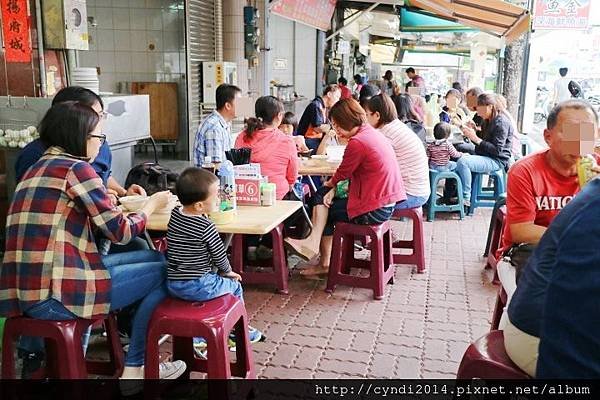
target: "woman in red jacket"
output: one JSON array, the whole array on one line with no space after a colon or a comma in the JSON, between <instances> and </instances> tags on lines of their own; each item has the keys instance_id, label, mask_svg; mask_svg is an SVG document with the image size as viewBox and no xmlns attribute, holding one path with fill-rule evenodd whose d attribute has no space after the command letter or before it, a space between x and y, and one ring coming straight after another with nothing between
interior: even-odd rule
<instances>
[{"instance_id":1,"label":"woman in red jacket","mask_svg":"<svg viewBox=\"0 0 600 400\"><path fill-rule=\"evenodd\" d=\"M285 239L288 249L307 260L317 257L320 246L321 257L320 265L303 270L302 275L307 276L327 273L331 254L332 236L335 223L339 221L365 225L383 223L391 218L395 204L406 199L404 186L392 146L382 133L373 128L367 123L365 112L355 99L345 99L333 106L329 115L337 134L349 139L342 162L333 177L316 193L316 205L313 212L313 230L310 236L303 240ZM350 179L348 199L335 198L337 182Z\"/></svg>"},{"instance_id":2,"label":"woman in red jacket","mask_svg":"<svg viewBox=\"0 0 600 400\"><path fill-rule=\"evenodd\" d=\"M284 107L280 100L272 96L264 96L257 99L255 106L255 112L256 118L247 118L246 123L246 129L236 138L235 148L252 148L251 163L260 163L262 175L268 177L268 181L276 185L277 200L281 199L288 193L298 176L298 160L296 147L292 138L282 133L278 128L283 118Z\"/></svg>"}]
</instances>

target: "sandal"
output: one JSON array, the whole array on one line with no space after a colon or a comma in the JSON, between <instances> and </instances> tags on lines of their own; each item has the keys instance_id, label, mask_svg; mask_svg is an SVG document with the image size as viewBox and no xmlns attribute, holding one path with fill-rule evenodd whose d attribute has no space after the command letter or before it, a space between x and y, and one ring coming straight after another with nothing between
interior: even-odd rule
<instances>
[{"instance_id":1,"label":"sandal","mask_svg":"<svg viewBox=\"0 0 600 400\"><path fill-rule=\"evenodd\" d=\"M307 247L301 246L297 248L290 242L286 239L284 239L284 247L291 253L296 255L305 261L309 261L313 259L319 255L313 251Z\"/></svg>"},{"instance_id":2,"label":"sandal","mask_svg":"<svg viewBox=\"0 0 600 400\"><path fill-rule=\"evenodd\" d=\"M329 273L329 268L325 268L321 266L314 266L302 270L300 271L300 275L304 277L313 277L321 275L325 275Z\"/></svg>"}]
</instances>

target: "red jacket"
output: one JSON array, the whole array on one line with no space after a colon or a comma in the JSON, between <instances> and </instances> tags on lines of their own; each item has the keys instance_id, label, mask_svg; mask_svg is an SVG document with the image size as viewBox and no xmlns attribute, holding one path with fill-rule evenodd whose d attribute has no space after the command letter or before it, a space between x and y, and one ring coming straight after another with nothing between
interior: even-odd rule
<instances>
[{"instance_id":1,"label":"red jacket","mask_svg":"<svg viewBox=\"0 0 600 400\"><path fill-rule=\"evenodd\" d=\"M276 183L277 199L280 200L289 192L290 187L296 180L298 176L298 160L296 147L291 137L287 136L278 129L265 129L254 132L251 139L247 137L245 131L239 134L235 142L235 148L241 148L246 147L252 149L251 158L251 163L259 163L261 166L261 172L263 176L267 176L270 183Z\"/></svg>"},{"instance_id":2,"label":"red jacket","mask_svg":"<svg viewBox=\"0 0 600 400\"><path fill-rule=\"evenodd\" d=\"M365 123L360 128L357 134L350 139L345 151L343 159L341 164L332 178L333 184L346 179L350 179L347 210L350 219L388 205L407 199L403 182L394 151L390 143L383 134Z\"/></svg>"}]
</instances>

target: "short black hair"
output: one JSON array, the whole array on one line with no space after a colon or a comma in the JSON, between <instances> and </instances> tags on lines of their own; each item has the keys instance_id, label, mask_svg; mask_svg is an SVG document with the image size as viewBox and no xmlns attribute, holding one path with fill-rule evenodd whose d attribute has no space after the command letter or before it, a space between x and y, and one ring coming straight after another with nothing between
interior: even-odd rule
<instances>
[{"instance_id":1,"label":"short black hair","mask_svg":"<svg viewBox=\"0 0 600 400\"><path fill-rule=\"evenodd\" d=\"M367 102L374 96L380 93L380 89L377 87L373 85L369 84L364 84L361 89L359 95L359 102L363 108L366 107Z\"/></svg>"},{"instance_id":2,"label":"short black hair","mask_svg":"<svg viewBox=\"0 0 600 400\"><path fill-rule=\"evenodd\" d=\"M70 86L64 88L57 92L52 101L52 105L63 102L68 101L75 101L85 105L91 107L96 103L99 103L103 110L104 108L104 104L100 96L94 92L86 88L78 86Z\"/></svg>"},{"instance_id":3,"label":"short black hair","mask_svg":"<svg viewBox=\"0 0 600 400\"><path fill-rule=\"evenodd\" d=\"M436 140L440 140L445 139L449 137L451 132L451 125L445 122L439 122L434 126L433 133Z\"/></svg>"},{"instance_id":4,"label":"short black hair","mask_svg":"<svg viewBox=\"0 0 600 400\"><path fill-rule=\"evenodd\" d=\"M336 84L330 84L326 86L323 91L323 96L324 96L331 92L335 92L341 90L340 87Z\"/></svg>"},{"instance_id":5,"label":"short black hair","mask_svg":"<svg viewBox=\"0 0 600 400\"><path fill-rule=\"evenodd\" d=\"M559 68L559 73L561 77L565 77L566 76L568 72L568 68L566 67L561 67L563 68Z\"/></svg>"},{"instance_id":6,"label":"short black hair","mask_svg":"<svg viewBox=\"0 0 600 400\"><path fill-rule=\"evenodd\" d=\"M355 74L353 77L354 81L358 84L362 84L363 83L363 79L361 75L359 74Z\"/></svg>"},{"instance_id":7,"label":"short black hair","mask_svg":"<svg viewBox=\"0 0 600 400\"><path fill-rule=\"evenodd\" d=\"M405 70L405 71L407 74L410 73L414 73L416 72L414 68L412 67L410 67Z\"/></svg>"},{"instance_id":8,"label":"short black hair","mask_svg":"<svg viewBox=\"0 0 600 400\"><path fill-rule=\"evenodd\" d=\"M96 127L100 119L99 115L90 106L74 101L64 101L53 105L47 112L40 123L39 130L40 134L40 138L47 147L57 146L62 148L67 153L77 157L87 157L87 140L89 135Z\"/></svg>"},{"instance_id":9,"label":"short black hair","mask_svg":"<svg viewBox=\"0 0 600 400\"><path fill-rule=\"evenodd\" d=\"M338 83L342 85L346 86L348 83L347 79L345 77L341 77L338 79Z\"/></svg>"},{"instance_id":10,"label":"short black hair","mask_svg":"<svg viewBox=\"0 0 600 400\"><path fill-rule=\"evenodd\" d=\"M578 99L571 99L562 102L556 105L550 112L547 118L547 129L553 129L557 125L558 121L559 115L562 111L566 109L587 110L591 112L594 116L595 123L598 123L598 114L592 105L588 102L584 100Z\"/></svg>"},{"instance_id":11,"label":"short black hair","mask_svg":"<svg viewBox=\"0 0 600 400\"><path fill-rule=\"evenodd\" d=\"M292 125L295 132L298 124L298 120L296 116L293 112L287 111L284 115L281 124Z\"/></svg>"},{"instance_id":12,"label":"short black hair","mask_svg":"<svg viewBox=\"0 0 600 400\"><path fill-rule=\"evenodd\" d=\"M208 198L210 186L219 180L216 175L204 169L195 167L189 167L182 172L176 182L176 193L181 204L185 206L191 205L197 202L203 201Z\"/></svg>"},{"instance_id":13,"label":"short black hair","mask_svg":"<svg viewBox=\"0 0 600 400\"><path fill-rule=\"evenodd\" d=\"M215 94L216 102L216 109L220 110L224 108L226 103L231 102L234 100L237 94L242 92L240 88L234 85L225 83L218 86L216 90L216 96Z\"/></svg>"}]
</instances>

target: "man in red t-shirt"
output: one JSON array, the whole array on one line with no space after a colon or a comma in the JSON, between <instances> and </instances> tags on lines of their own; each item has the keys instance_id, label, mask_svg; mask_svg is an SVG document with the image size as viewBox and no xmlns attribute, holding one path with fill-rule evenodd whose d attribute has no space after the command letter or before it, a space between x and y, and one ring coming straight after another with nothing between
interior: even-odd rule
<instances>
[{"instance_id":1,"label":"man in red t-shirt","mask_svg":"<svg viewBox=\"0 0 600 400\"><path fill-rule=\"evenodd\" d=\"M577 174L577 162L582 154L593 153L594 142L581 137L581 132L588 128L597 126L597 114L586 101L570 100L557 105L548 116L544 137L549 149L528 156L513 165L508 174L507 189L507 216L503 231L501 245L496 256L500 257L514 244L526 243L537 244L551 222L560 211L576 194L580 190ZM500 279L509 299L516 288L515 269L507 262L500 260L497 268ZM505 315L499 329L502 329L506 322ZM591 136L596 136L596 132L592 132Z\"/></svg>"}]
</instances>

